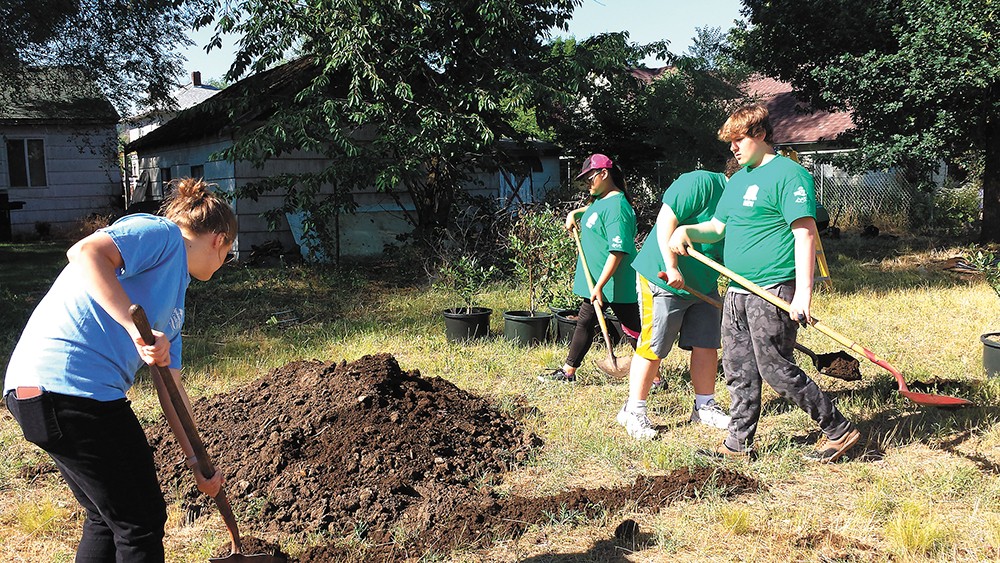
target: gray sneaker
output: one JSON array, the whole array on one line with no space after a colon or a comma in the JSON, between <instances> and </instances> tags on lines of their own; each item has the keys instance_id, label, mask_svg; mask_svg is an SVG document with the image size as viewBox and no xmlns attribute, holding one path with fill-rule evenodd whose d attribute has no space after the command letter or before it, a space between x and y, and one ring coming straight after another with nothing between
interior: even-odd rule
<instances>
[{"instance_id":1,"label":"gray sneaker","mask_svg":"<svg viewBox=\"0 0 1000 563\"><path fill-rule=\"evenodd\" d=\"M721 407L713 400L711 400L700 408L693 408L690 418L690 422L696 422L720 429L727 429L729 425L731 417L725 413Z\"/></svg>"},{"instance_id":2,"label":"gray sneaker","mask_svg":"<svg viewBox=\"0 0 1000 563\"><path fill-rule=\"evenodd\" d=\"M646 414L630 412L624 406L619 412L617 416L618 423L624 426L630 436L639 440L650 440L656 437L658 433L654 427Z\"/></svg>"}]
</instances>

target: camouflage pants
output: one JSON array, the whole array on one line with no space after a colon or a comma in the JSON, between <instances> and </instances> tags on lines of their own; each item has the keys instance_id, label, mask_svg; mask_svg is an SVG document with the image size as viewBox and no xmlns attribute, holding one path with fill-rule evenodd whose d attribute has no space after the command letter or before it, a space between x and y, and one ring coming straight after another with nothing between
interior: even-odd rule
<instances>
[{"instance_id":1,"label":"camouflage pants","mask_svg":"<svg viewBox=\"0 0 1000 563\"><path fill-rule=\"evenodd\" d=\"M787 313L755 295L727 291L725 298L722 323L723 363L727 387L731 397L731 420L726 444L731 450L742 451L752 447L761 411L762 380L767 382L780 396L793 402L808 414L818 424L825 435L832 439L839 438L850 428L850 424L838 410L829 397L795 363L793 353L798 324L791 320ZM794 292L793 281L773 287L768 291L790 302Z\"/></svg>"}]
</instances>

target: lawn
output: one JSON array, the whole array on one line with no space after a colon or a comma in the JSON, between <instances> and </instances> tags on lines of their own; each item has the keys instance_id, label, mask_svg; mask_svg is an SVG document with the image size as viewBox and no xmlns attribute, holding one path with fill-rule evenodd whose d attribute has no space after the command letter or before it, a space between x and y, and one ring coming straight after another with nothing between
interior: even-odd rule
<instances>
[{"instance_id":1,"label":"lawn","mask_svg":"<svg viewBox=\"0 0 1000 563\"><path fill-rule=\"evenodd\" d=\"M865 361L862 381L848 383L817 375L806 357L799 361L863 432L863 454L833 465L808 465L800 457L820 433L806 415L766 389L758 441L761 457L756 463L727 462L726 467L753 477L765 485L760 491L727 499L712 494L668 504L655 511L620 510L593 520L570 519L531 527L521 538L498 541L485 549L429 554L423 560L476 561L776 561L995 560L1000 558L1000 383L982 376L980 334L1000 327L1000 300L979 278L963 279L934 265L962 251L927 239L882 237L874 240L849 237L824 242L836 285L815 295L813 312L831 327L855 339L899 368L909 381L938 381L937 391L973 399L979 406L954 412L919 407L901 398L891 375ZM212 395L243 385L297 358L338 361L381 352L392 353L404 369L418 369L425 376L439 376L501 405L527 403L540 413L522 421L545 441L537 456L496 483L503 492L543 496L573 487L620 486L640 475L709 464L694 452L719 442L723 432L685 423L692 399L685 352L676 351L663 363L668 389L650 397L654 422L666 426L659 440L636 443L613 420L628 392L625 383L607 380L589 362L603 354L594 347L576 385L540 384L534 377L541 369L561 365L566 349L553 343L525 349L495 338L467 345L447 343L439 310L455 305L455 297L427 287L419 273L395 263L359 263L340 272L296 266L228 267L209 283L193 282L189 294L185 343L186 385L193 396ZM0 561L72 561L83 514L56 473L39 473L47 459L23 439L8 413L0 409ZM6 360L29 313L65 260L65 244L0 245L0 355ZM171 506L167 532L168 561L200 561L225 538L219 517L207 515L188 523L179 506ZM494 309L492 333L502 333L501 310L525 308L523 291L497 282L478 303ZM159 417L152 385L142 378L130 395L141 420L150 424ZM620 550L608 541L625 517L637 521L642 532L638 551ZM838 350L837 344L812 329L800 331L800 341L820 353ZM293 554L318 538L273 538ZM723 385L719 384L720 402L729 402Z\"/></svg>"}]
</instances>

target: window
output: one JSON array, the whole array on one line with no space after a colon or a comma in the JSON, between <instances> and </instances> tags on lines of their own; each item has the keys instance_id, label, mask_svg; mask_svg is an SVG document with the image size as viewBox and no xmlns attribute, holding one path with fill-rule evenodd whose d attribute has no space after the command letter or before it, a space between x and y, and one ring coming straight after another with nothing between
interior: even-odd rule
<instances>
[{"instance_id":1,"label":"window","mask_svg":"<svg viewBox=\"0 0 1000 563\"><path fill-rule=\"evenodd\" d=\"M47 185L44 144L41 139L7 139L6 145L8 168L11 187L34 187Z\"/></svg>"},{"instance_id":2,"label":"window","mask_svg":"<svg viewBox=\"0 0 1000 563\"><path fill-rule=\"evenodd\" d=\"M172 179L171 170L168 166L167 168L159 168L160 184L160 193L158 194L161 199L165 197L169 192L169 184Z\"/></svg>"},{"instance_id":3,"label":"window","mask_svg":"<svg viewBox=\"0 0 1000 563\"><path fill-rule=\"evenodd\" d=\"M204 165L195 165L191 166L191 170L190 174L191 178L196 179L204 179Z\"/></svg>"}]
</instances>

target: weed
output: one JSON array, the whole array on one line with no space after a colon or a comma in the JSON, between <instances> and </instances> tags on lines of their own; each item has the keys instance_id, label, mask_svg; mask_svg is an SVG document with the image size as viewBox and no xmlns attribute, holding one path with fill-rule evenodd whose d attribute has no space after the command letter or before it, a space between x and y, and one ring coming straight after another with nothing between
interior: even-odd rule
<instances>
[{"instance_id":1,"label":"weed","mask_svg":"<svg viewBox=\"0 0 1000 563\"><path fill-rule=\"evenodd\" d=\"M549 524L556 526L566 525L575 526L587 520L585 511L575 509L571 509L563 502L557 512L542 511Z\"/></svg>"},{"instance_id":2,"label":"weed","mask_svg":"<svg viewBox=\"0 0 1000 563\"><path fill-rule=\"evenodd\" d=\"M751 510L746 507L732 504L722 504L716 511L716 515L722 528L730 533L737 535L743 535L753 531L753 523L756 518L755 514Z\"/></svg>"},{"instance_id":3,"label":"weed","mask_svg":"<svg viewBox=\"0 0 1000 563\"><path fill-rule=\"evenodd\" d=\"M932 555L945 549L953 537L953 532L941 518L931 513L927 508L912 502L905 502L885 526L885 534L887 539L899 552L903 556L909 557L914 556Z\"/></svg>"},{"instance_id":4,"label":"weed","mask_svg":"<svg viewBox=\"0 0 1000 563\"><path fill-rule=\"evenodd\" d=\"M61 532L73 512L66 507L46 498L29 503L21 503L16 507L14 516L17 529L26 536L43 536Z\"/></svg>"},{"instance_id":5,"label":"weed","mask_svg":"<svg viewBox=\"0 0 1000 563\"><path fill-rule=\"evenodd\" d=\"M898 502L895 488L882 481L873 483L864 491L863 491L857 501L857 508L864 514L870 515L872 519L882 521L894 512L898 506Z\"/></svg>"}]
</instances>

